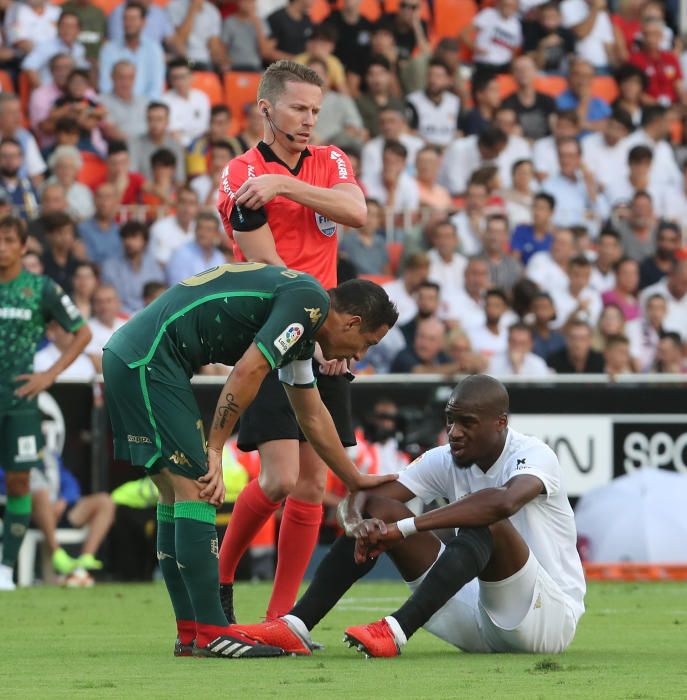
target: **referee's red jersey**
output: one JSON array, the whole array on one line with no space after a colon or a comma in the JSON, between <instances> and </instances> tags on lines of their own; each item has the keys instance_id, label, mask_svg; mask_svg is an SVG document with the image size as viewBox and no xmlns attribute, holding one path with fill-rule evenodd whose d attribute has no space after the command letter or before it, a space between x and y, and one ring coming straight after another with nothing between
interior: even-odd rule
<instances>
[{"instance_id":1,"label":"referee's red jersey","mask_svg":"<svg viewBox=\"0 0 687 700\"><path fill-rule=\"evenodd\" d=\"M311 185L328 188L340 183L357 184L349 160L340 149L330 146L312 146L304 151L295 168L291 169L261 141L257 146L230 161L223 172L218 198L218 208L226 231L233 240L233 230L250 231L268 223L273 234L277 252L288 267L306 272L317 278L326 289L337 286L337 224L312 209L280 196L273 199L258 212L234 206L235 193L248 178L266 174L278 174L296 178ZM235 258L240 261L247 260L234 240L233 242Z\"/></svg>"}]
</instances>

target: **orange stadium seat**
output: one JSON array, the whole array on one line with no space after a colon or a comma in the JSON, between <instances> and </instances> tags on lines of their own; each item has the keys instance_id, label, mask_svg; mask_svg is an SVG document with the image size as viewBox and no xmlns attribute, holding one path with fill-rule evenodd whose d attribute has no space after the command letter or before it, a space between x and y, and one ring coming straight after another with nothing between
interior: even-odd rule
<instances>
[{"instance_id":1,"label":"orange stadium seat","mask_svg":"<svg viewBox=\"0 0 687 700\"><path fill-rule=\"evenodd\" d=\"M257 97L257 91L261 73L247 72L231 71L224 74L224 91L226 104L231 109L232 115L232 122L236 133L243 127L244 119L244 107L255 102Z\"/></svg>"},{"instance_id":2,"label":"orange stadium seat","mask_svg":"<svg viewBox=\"0 0 687 700\"><path fill-rule=\"evenodd\" d=\"M121 4L120 0L93 0L93 5L99 8L107 15L111 14L114 8L120 4Z\"/></svg>"},{"instance_id":3,"label":"orange stadium seat","mask_svg":"<svg viewBox=\"0 0 687 700\"><path fill-rule=\"evenodd\" d=\"M402 255L404 250L404 246L402 242L390 242L386 244L392 274L396 275L399 268Z\"/></svg>"},{"instance_id":4,"label":"orange stadium seat","mask_svg":"<svg viewBox=\"0 0 687 700\"><path fill-rule=\"evenodd\" d=\"M565 77L559 76L552 76L540 74L535 80L535 89L550 96L555 98L567 89L567 81Z\"/></svg>"},{"instance_id":5,"label":"orange stadium seat","mask_svg":"<svg viewBox=\"0 0 687 700\"><path fill-rule=\"evenodd\" d=\"M394 13L398 12L401 0L386 0L383 2L386 13ZM429 22L431 18L431 14L429 10L429 4L426 0L422 0L421 17L425 21ZM455 4L464 2L464 0L453 0Z\"/></svg>"},{"instance_id":6,"label":"orange stadium seat","mask_svg":"<svg viewBox=\"0 0 687 700\"><path fill-rule=\"evenodd\" d=\"M516 91L517 87L515 80L512 75L508 74L498 74L497 79L499 86L501 99L504 99L511 94Z\"/></svg>"},{"instance_id":7,"label":"orange stadium seat","mask_svg":"<svg viewBox=\"0 0 687 700\"><path fill-rule=\"evenodd\" d=\"M610 104L618 97L618 87L614 78L610 76L598 76L593 79L592 86L592 95L603 100L608 104Z\"/></svg>"},{"instance_id":8,"label":"orange stadium seat","mask_svg":"<svg viewBox=\"0 0 687 700\"><path fill-rule=\"evenodd\" d=\"M331 6L328 0L314 0L310 12L310 17L313 22L318 24L322 22L330 13Z\"/></svg>"},{"instance_id":9,"label":"orange stadium seat","mask_svg":"<svg viewBox=\"0 0 687 700\"><path fill-rule=\"evenodd\" d=\"M359 278L371 281L379 285L382 285L395 280L396 278L392 275L382 275L366 274L358 275Z\"/></svg>"},{"instance_id":10,"label":"orange stadium seat","mask_svg":"<svg viewBox=\"0 0 687 700\"><path fill-rule=\"evenodd\" d=\"M192 87L202 91L207 95L212 106L224 103L224 92L220 81L216 73L209 71L199 71L193 73L192 82Z\"/></svg>"},{"instance_id":11,"label":"orange stadium seat","mask_svg":"<svg viewBox=\"0 0 687 700\"><path fill-rule=\"evenodd\" d=\"M381 5L379 0L362 0L360 7L361 14L370 21L373 22L377 21L381 15Z\"/></svg>"},{"instance_id":12,"label":"orange stadium seat","mask_svg":"<svg viewBox=\"0 0 687 700\"><path fill-rule=\"evenodd\" d=\"M437 38L451 37L455 38L464 27L470 23L477 12L477 6L475 0L435 0L434 5L434 33Z\"/></svg>"},{"instance_id":13,"label":"orange stadium seat","mask_svg":"<svg viewBox=\"0 0 687 700\"><path fill-rule=\"evenodd\" d=\"M106 171L106 166L104 161L94 153L81 151L82 163L82 167L77 177L78 182L92 188L94 187L104 179Z\"/></svg>"},{"instance_id":14,"label":"orange stadium seat","mask_svg":"<svg viewBox=\"0 0 687 700\"><path fill-rule=\"evenodd\" d=\"M0 86L3 92L9 92L14 93L14 86L10 75L5 71L0 71Z\"/></svg>"}]
</instances>

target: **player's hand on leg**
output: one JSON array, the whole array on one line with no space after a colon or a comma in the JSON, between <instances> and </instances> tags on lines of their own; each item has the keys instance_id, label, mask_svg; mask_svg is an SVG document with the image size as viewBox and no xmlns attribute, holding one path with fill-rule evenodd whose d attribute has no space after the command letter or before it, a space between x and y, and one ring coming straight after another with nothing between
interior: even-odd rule
<instances>
[{"instance_id":1,"label":"player's hand on leg","mask_svg":"<svg viewBox=\"0 0 687 700\"><path fill-rule=\"evenodd\" d=\"M54 378L50 373L46 372L36 372L38 373L22 374L15 376L15 382L25 382L23 385L16 389L14 393L18 397L35 398L40 392L45 390L53 384Z\"/></svg>"},{"instance_id":2,"label":"player's hand on leg","mask_svg":"<svg viewBox=\"0 0 687 700\"><path fill-rule=\"evenodd\" d=\"M224 502L225 494L225 485L223 480L222 461L222 451L208 447L208 472L197 480L197 482L201 488L200 498L219 508Z\"/></svg>"}]
</instances>

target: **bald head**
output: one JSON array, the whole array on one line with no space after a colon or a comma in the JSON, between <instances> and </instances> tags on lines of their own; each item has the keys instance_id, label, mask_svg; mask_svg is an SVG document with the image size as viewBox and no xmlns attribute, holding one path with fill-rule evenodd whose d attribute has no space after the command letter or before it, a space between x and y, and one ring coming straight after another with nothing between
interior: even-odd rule
<instances>
[{"instance_id":1,"label":"bald head","mask_svg":"<svg viewBox=\"0 0 687 700\"><path fill-rule=\"evenodd\" d=\"M505 386L498 380L488 375L482 374L467 376L455 387L448 402L449 406L459 405L464 406L469 405L477 414L497 416L509 412L509 397Z\"/></svg>"}]
</instances>

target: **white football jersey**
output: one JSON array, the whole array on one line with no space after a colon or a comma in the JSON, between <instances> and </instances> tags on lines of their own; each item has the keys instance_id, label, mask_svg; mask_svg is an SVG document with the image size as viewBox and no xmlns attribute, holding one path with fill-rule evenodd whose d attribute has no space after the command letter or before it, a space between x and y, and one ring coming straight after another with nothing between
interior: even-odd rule
<instances>
[{"instance_id":1,"label":"white football jersey","mask_svg":"<svg viewBox=\"0 0 687 700\"><path fill-rule=\"evenodd\" d=\"M573 513L568 500L560 466L556 455L542 440L509 429L503 451L498 459L485 474L475 463L466 469L455 466L448 445L435 448L423 454L399 475L399 482L427 503L441 497L454 502L465 496L487 488L501 487L514 477L522 475L536 476L542 481L545 491L521 508L510 520L542 566L568 597L577 620L584 613L585 578L576 546L577 537Z\"/></svg>"},{"instance_id":2,"label":"white football jersey","mask_svg":"<svg viewBox=\"0 0 687 700\"><path fill-rule=\"evenodd\" d=\"M419 90L407 95L407 101L415 110L417 117L417 132L424 140L433 145L446 146L452 142L455 137L460 109L460 99L455 95L447 91L443 93L440 102L437 104L430 99L424 91Z\"/></svg>"}]
</instances>

